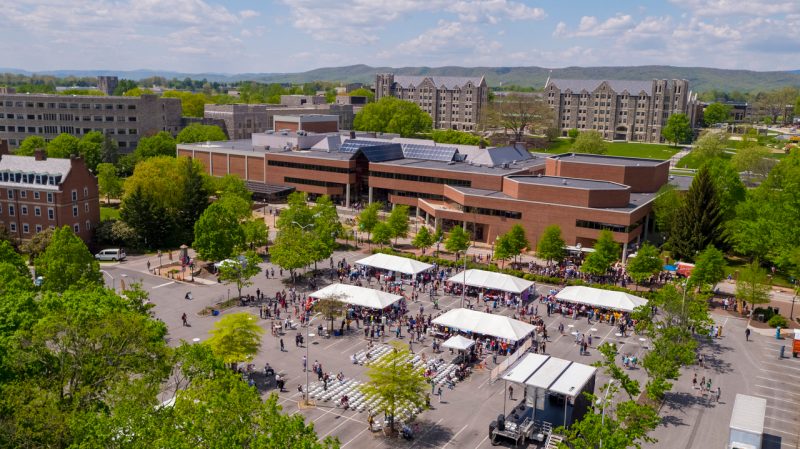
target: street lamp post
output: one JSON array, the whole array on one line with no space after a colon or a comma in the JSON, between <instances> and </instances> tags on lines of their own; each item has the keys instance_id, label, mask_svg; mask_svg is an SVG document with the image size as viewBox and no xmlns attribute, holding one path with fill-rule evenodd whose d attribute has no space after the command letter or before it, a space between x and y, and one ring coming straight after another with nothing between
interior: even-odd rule
<instances>
[{"instance_id":1,"label":"street lamp post","mask_svg":"<svg viewBox=\"0 0 800 449\"><path fill-rule=\"evenodd\" d=\"M604 425L605 407L607 402L611 387L615 381L615 379L612 379L607 386L602 405L601 420L601 433ZM601 436L599 443L599 448L602 449L602 438Z\"/></svg>"},{"instance_id":2,"label":"street lamp post","mask_svg":"<svg viewBox=\"0 0 800 449\"><path fill-rule=\"evenodd\" d=\"M466 281L467 259L467 254L468 250L472 247L472 245L468 245L468 246L464 251L463 277L462 292L461 303L460 307L463 308L465 299L466 287Z\"/></svg>"},{"instance_id":3,"label":"street lamp post","mask_svg":"<svg viewBox=\"0 0 800 449\"><path fill-rule=\"evenodd\" d=\"M309 347L311 343L310 339L316 335L312 333L308 333L310 326L306 330L307 334L306 349L306 365L305 369L306 373L306 379L305 402L306 407L310 404L309 387L309 371L308 369L310 361L309 351Z\"/></svg>"}]
</instances>

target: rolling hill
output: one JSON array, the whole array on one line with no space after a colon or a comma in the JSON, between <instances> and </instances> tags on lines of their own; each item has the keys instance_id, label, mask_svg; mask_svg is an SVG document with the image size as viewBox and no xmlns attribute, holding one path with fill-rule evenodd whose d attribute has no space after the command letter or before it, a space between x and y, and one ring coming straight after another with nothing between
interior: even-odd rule
<instances>
[{"instance_id":1,"label":"rolling hill","mask_svg":"<svg viewBox=\"0 0 800 449\"><path fill-rule=\"evenodd\" d=\"M235 74L213 73L186 73L170 71L148 70L119 71L111 70L56 70L36 73L44 75L62 76L82 76L115 75L122 78L139 79L154 76L161 76L169 78L189 78L223 82L250 80L271 83L298 83L316 81L354 82L373 83L376 73L386 72L407 75L474 76L485 75L490 86L512 85L542 87L548 77L582 79L614 79L647 80L659 78L687 78L693 90L700 92L714 89L724 91L757 91L786 86L800 86L800 71L779 71L763 72L695 67L652 66L604 67L570 67L555 69L540 67L463 67L457 66L435 67L374 67L366 65L352 65L350 66L320 68L304 72L292 73L249 73ZM0 72L32 74L25 70L0 68Z\"/></svg>"}]
</instances>

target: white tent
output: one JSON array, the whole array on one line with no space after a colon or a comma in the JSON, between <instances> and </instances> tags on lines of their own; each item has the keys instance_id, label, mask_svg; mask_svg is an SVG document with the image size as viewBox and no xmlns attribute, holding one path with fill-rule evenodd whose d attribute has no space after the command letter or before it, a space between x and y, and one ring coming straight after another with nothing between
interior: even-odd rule
<instances>
[{"instance_id":1,"label":"white tent","mask_svg":"<svg viewBox=\"0 0 800 449\"><path fill-rule=\"evenodd\" d=\"M512 341L517 341L523 339L534 331L534 326L505 316L486 313L462 308L451 310L431 321L435 324L458 329L464 331L472 332L504 339Z\"/></svg>"},{"instance_id":2,"label":"white tent","mask_svg":"<svg viewBox=\"0 0 800 449\"><path fill-rule=\"evenodd\" d=\"M469 286L497 290L513 293L520 294L534 284L533 282L506 274L474 269L470 269L463 273L463 271L449 278L448 281L460 284L465 284Z\"/></svg>"},{"instance_id":3,"label":"white tent","mask_svg":"<svg viewBox=\"0 0 800 449\"><path fill-rule=\"evenodd\" d=\"M544 389L556 393L575 398L591 380L595 376L597 369L592 366L544 355L528 353L501 378L507 381Z\"/></svg>"},{"instance_id":4,"label":"white tent","mask_svg":"<svg viewBox=\"0 0 800 449\"><path fill-rule=\"evenodd\" d=\"M556 295L556 299L574 303L582 304L615 310L628 312L632 311L637 307L647 304L647 300L643 298L623 292L613 291L581 286L570 286L563 289Z\"/></svg>"},{"instance_id":5,"label":"white tent","mask_svg":"<svg viewBox=\"0 0 800 449\"><path fill-rule=\"evenodd\" d=\"M451 337L441 345L446 348L450 348L458 350L467 350L475 344L474 340L464 337L460 335L456 335Z\"/></svg>"},{"instance_id":6,"label":"white tent","mask_svg":"<svg viewBox=\"0 0 800 449\"><path fill-rule=\"evenodd\" d=\"M311 294L312 298L320 299L334 297L344 303L381 310L390 306L401 299L402 296L367 288L346 284L337 283L330 285Z\"/></svg>"},{"instance_id":7,"label":"white tent","mask_svg":"<svg viewBox=\"0 0 800 449\"><path fill-rule=\"evenodd\" d=\"M369 266L375 268L399 272L404 274L413 275L426 271L433 267L432 265L408 258L381 253L377 253L354 262L359 265Z\"/></svg>"}]
</instances>

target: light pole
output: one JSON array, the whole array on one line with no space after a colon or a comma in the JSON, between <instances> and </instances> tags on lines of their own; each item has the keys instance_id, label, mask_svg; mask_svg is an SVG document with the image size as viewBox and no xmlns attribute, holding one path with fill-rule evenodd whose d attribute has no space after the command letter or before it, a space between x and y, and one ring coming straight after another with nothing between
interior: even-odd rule
<instances>
[{"instance_id":1,"label":"light pole","mask_svg":"<svg viewBox=\"0 0 800 449\"><path fill-rule=\"evenodd\" d=\"M465 299L466 287L467 289L466 281L467 259L467 254L468 250L472 247L471 243L464 251L463 279L462 292L461 303L460 307L463 308L464 303Z\"/></svg>"},{"instance_id":2,"label":"light pole","mask_svg":"<svg viewBox=\"0 0 800 449\"><path fill-rule=\"evenodd\" d=\"M307 328L307 332L306 351L306 365L305 369L306 373L306 380L305 401L305 405L309 406L310 402L309 391L309 372L308 368L310 363L309 351L309 347L311 343L310 338L312 338L316 335L312 333L307 333L310 328L310 324Z\"/></svg>"},{"instance_id":3,"label":"light pole","mask_svg":"<svg viewBox=\"0 0 800 449\"><path fill-rule=\"evenodd\" d=\"M605 407L607 402L611 387L614 383L616 379L612 379L607 386L602 405L601 420L601 432L603 431L605 411ZM602 438L601 436L599 443L599 448L602 449Z\"/></svg>"}]
</instances>

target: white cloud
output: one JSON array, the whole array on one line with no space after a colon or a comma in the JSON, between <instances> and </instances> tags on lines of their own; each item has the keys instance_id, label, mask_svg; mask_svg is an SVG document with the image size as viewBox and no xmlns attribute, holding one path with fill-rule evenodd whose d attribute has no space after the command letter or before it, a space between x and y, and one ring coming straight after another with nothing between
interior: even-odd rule
<instances>
[{"instance_id":1,"label":"white cloud","mask_svg":"<svg viewBox=\"0 0 800 449\"><path fill-rule=\"evenodd\" d=\"M594 16L582 16L576 31L569 31L568 26L563 22L558 23L553 35L557 37L594 37L615 35L633 26L633 17L629 15L618 14L601 22Z\"/></svg>"},{"instance_id":2,"label":"white cloud","mask_svg":"<svg viewBox=\"0 0 800 449\"><path fill-rule=\"evenodd\" d=\"M260 16L260 12L253 10L243 10L238 13L239 17L243 19L247 19L256 17Z\"/></svg>"},{"instance_id":3,"label":"white cloud","mask_svg":"<svg viewBox=\"0 0 800 449\"><path fill-rule=\"evenodd\" d=\"M729 16L733 15L752 16L767 16L787 14L800 12L800 3L796 0L670 0L671 3L691 11L694 16Z\"/></svg>"}]
</instances>

